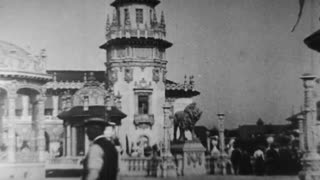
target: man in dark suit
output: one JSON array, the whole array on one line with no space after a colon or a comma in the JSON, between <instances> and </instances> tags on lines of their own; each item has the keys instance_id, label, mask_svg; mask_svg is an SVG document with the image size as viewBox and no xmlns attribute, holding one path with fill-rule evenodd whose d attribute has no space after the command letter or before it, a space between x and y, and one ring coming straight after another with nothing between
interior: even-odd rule
<instances>
[{"instance_id":1,"label":"man in dark suit","mask_svg":"<svg viewBox=\"0 0 320 180\"><path fill-rule=\"evenodd\" d=\"M103 118L91 118L85 121L86 133L91 143L89 150L84 161L84 165L83 180L116 180L118 171L118 153L113 143L104 136L104 132L105 128L108 124Z\"/></svg>"}]
</instances>

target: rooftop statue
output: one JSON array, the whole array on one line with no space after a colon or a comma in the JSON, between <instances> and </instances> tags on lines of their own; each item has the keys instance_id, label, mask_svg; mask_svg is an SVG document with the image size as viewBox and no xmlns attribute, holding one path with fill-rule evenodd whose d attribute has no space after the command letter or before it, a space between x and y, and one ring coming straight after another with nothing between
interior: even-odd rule
<instances>
[{"instance_id":1,"label":"rooftop statue","mask_svg":"<svg viewBox=\"0 0 320 180\"><path fill-rule=\"evenodd\" d=\"M183 142L187 140L187 139L185 135L185 131L188 130L191 132L192 136L192 140L195 140L195 133L194 128L196 123L200 118L202 114L202 111L197 107L196 103L192 103L187 106L186 107L183 111L179 111L175 113L173 122L174 126L174 141L178 141L176 140ZM177 131L179 127L180 136L179 134L179 139L177 139Z\"/></svg>"}]
</instances>

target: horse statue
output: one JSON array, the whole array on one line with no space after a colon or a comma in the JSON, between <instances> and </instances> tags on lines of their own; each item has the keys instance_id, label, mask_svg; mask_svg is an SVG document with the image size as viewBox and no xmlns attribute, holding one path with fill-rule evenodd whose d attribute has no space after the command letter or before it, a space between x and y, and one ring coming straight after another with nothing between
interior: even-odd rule
<instances>
[{"instance_id":1,"label":"horse statue","mask_svg":"<svg viewBox=\"0 0 320 180\"><path fill-rule=\"evenodd\" d=\"M196 103L192 103L187 106L186 107L183 111L179 111L174 114L173 122L174 128L174 140L182 141L183 142L187 140L186 136L185 135L185 131L188 130L191 132L192 136L192 140L194 140L196 137L194 129L196 123L200 118L202 114L202 111L197 107ZM179 129L180 135L178 140L177 138L177 131L179 127Z\"/></svg>"}]
</instances>

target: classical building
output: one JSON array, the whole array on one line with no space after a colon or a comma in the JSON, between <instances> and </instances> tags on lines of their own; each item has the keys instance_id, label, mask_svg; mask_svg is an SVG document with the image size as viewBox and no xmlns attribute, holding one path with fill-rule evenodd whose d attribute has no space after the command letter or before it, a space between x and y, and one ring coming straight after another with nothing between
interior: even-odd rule
<instances>
[{"instance_id":1,"label":"classical building","mask_svg":"<svg viewBox=\"0 0 320 180\"><path fill-rule=\"evenodd\" d=\"M0 164L5 162L10 164L19 163L24 163L18 167L29 168L28 163L33 164L29 172L33 170L31 178L36 179L40 179L44 177L44 166L40 164L45 161L45 129L44 125L45 121L44 114L45 110L46 88L46 83L51 81L52 77L46 73L45 64L46 55L43 49L38 56L33 56L29 53L21 48L6 42L0 41L0 129L0 145L1 155ZM16 169L9 165L3 166L0 165L1 171L0 179L15 178L20 178L24 172L15 172ZM43 170L37 174L38 169Z\"/></svg>"}]
</instances>

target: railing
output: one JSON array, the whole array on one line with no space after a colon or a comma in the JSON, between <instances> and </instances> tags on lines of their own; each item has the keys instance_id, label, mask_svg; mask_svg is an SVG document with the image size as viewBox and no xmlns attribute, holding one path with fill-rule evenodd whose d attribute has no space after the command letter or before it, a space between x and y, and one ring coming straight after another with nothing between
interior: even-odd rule
<instances>
[{"instance_id":1,"label":"railing","mask_svg":"<svg viewBox=\"0 0 320 180\"><path fill-rule=\"evenodd\" d=\"M82 160L83 160L83 157L60 157L58 158L52 158L47 160L47 164L65 164L80 165Z\"/></svg>"},{"instance_id":2,"label":"railing","mask_svg":"<svg viewBox=\"0 0 320 180\"><path fill-rule=\"evenodd\" d=\"M160 158L144 157L124 157L126 158L122 158L120 162L120 174L126 176L156 176L157 174L157 169L161 159Z\"/></svg>"},{"instance_id":3,"label":"railing","mask_svg":"<svg viewBox=\"0 0 320 180\"><path fill-rule=\"evenodd\" d=\"M47 159L46 164L46 169L77 169L81 170L83 167L82 163L83 157L61 157L57 158L53 158Z\"/></svg>"},{"instance_id":4,"label":"railing","mask_svg":"<svg viewBox=\"0 0 320 180\"><path fill-rule=\"evenodd\" d=\"M151 38L160 39L164 39L166 35L165 30L165 29L158 28L156 29L125 29L111 30L107 32L106 36L107 40L126 37L128 38L133 37L141 38L139 37Z\"/></svg>"}]
</instances>

